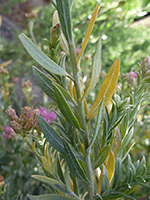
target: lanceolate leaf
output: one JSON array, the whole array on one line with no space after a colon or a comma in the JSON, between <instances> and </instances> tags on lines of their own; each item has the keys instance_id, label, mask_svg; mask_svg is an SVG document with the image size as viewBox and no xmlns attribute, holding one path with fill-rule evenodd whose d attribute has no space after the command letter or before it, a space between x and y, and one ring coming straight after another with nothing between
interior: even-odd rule
<instances>
[{"instance_id":1,"label":"lanceolate leaf","mask_svg":"<svg viewBox=\"0 0 150 200\"><path fill-rule=\"evenodd\" d=\"M55 149L63 154L64 152L64 146L61 138L55 131L52 127L52 126L47 123L42 117L38 116L37 117L38 121L41 129L45 137L51 146Z\"/></svg>"},{"instance_id":2,"label":"lanceolate leaf","mask_svg":"<svg viewBox=\"0 0 150 200\"><path fill-rule=\"evenodd\" d=\"M44 194L46 195L41 195L37 196L33 195L28 195L29 199L32 200L72 200L75 198L71 198L66 196L54 194Z\"/></svg>"},{"instance_id":3,"label":"lanceolate leaf","mask_svg":"<svg viewBox=\"0 0 150 200\"><path fill-rule=\"evenodd\" d=\"M51 73L52 73L62 76L69 76L69 77L71 76L58 65L45 54L24 34L22 32L19 36L20 41L21 41L25 48L32 58L36 61L47 70Z\"/></svg>"},{"instance_id":4,"label":"lanceolate leaf","mask_svg":"<svg viewBox=\"0 0 150 200\"><path fill-rule=\"evenodd\" d=\"M88 178L87 178L83 169L76 157L72 149L67 142L64 141L65 152L66 160L71 172L73 173L71 174L74 174L77 178L85 181L88 182Z\"/></svg>"},{"instance_id":5,"label":"lanceolate leaf","mask_svg":"<svg viewBox=\"0 0 150 200\"><path fill-rule=\"evenodd\" d=\"M77 128L80 129L80 126L78 121L71 109L64 97L64 96L61 91L60 91L56 85L54 85L54 89L57 103L60 110L62 114L63 114L67 121L68 121Z\"/></svg>"},{"instance_id":6,"label":"lanceolate leaf","mask_svg":"<svg viewBox=\"0 0 150 200\"><path fill-rule=\"evenodd\" d=\"M101 149L98 155L98 157L96 163L94 165L93 169L97 169L96 168L101 166L105 161L109 153L110 149L110 145L107 145Z\"/></svg>"},{"instance_id":7,"label":"lanceolate leaf","mask_svg":"<svg viewBox=\"0 0 150 200\"><path fill-rule=\"evenodd\" d=\"M95 21L97 15L100 7L100 4L98 4L95 9L94 11L91 19L86 33L81 47L81 51L77 62L78 65L80 62L80 60L87 44L89 38L93 28Z\"/></svg>"},{"instance_id":8,"label":"lanceolate leaf","mask_svg":"<svg viewBox=\"0 0 150 200\"><path fill-rule=\"evenodd\" d=\"M99 79L99 77L101 69L101 38L99 38L97 45L96 51L93 59L92 68L91 76L89 82L89 83L85 91L84 96L80 99L82 99L90 93L94 88L97 83L97 82Z\"/></svg>"},{"instance_id":9,"label":"lanceolate leaf","mask_svg":"<svg viewBox=\"0 0 150 200\"><path fill-rule=\"evenodd\" d=\"M65 186L63 184L56 180L45 176L39 175L32 175L32 179L33 178L44 183L46 183L52 186L60 185L61 186Z\"/></svg>"},{"instance_id":10,"label":"lanceolate leaf","mask_svg":"<svg viewBox=\"0 0 150 200\"><path fill-rule=\"evenodd\" d=\"M71 17L70 8L69 1L67 0L56 0L58 13L59 14L59 18L61 23L62 30L69 44L70 43L72 42L72 37L71 22Z\"/></svg>"},{"instance_id":11,"label":"lanceolate leaf","mask_svg":"<svg viewBox=\"0 0 150 200\"><path fill-rule=\"evenodd\" d=\"M50 78L44 73L42 72L37 68L33 66L33 72L37 82L44 92L54 101L56 101L55 94L53 88L52 82Z\"/></svg>"},{"instance_id":12,"label":"lanceolate leaf","mask_svg":"<svg viewBox=\"0 0 150 200\"><path fill-rule=\"evenodd\" d=\"M57 86L64 96L66 98L71 102L73 102L71 103L75 105L73 106L77 106L77 103L76 102L70 94L59 84L55 83L52 83L56 86Z\"/></svg>"},{"instance_id":13,"label":"lanceolate leaf","mask_svg":"<svg viewBox=\"0 0 150 200\"><path fill-rule=\"evenodd\" d=\"M106 161L105 164L105 166L107 170L109 183L110 184L114 174L115 168L115 160L114 153L111 151L110 151Z\"/></svg>"},{"instance_id":14,"label":"lanceolate leaf","mask_svg":"<svg viewBox=\"0 0 150 200\"><path fill-rule=\"evenodd\" d=\"M101 101L103 97L105 97L104 104L104 108L108 102L111 98L113 94L117 84L119 75L120 65L120 60L118 59L116 59L109 71L101 87L97 97L92 107L89 112L89 119L91 119L98 113L98 109Z\"/></svg>"},{"instance_id":15,"label":"lanceolate leaf","mask_svg":"<svg viewBox=\"0 0 150 200\"><path fill-rule=\"evenodd\" d=\"M121 143L121 144L118 149L117 152L118 153L122 153L122 150L131 142L131 138L132 138L134 131L133 133L133 129L131 129L129 133L128 131L128 133L124 138Z\"/></svg>"},{"instance_id":16,"label":"lanceolate leaf","mask_svg":"<svg viewBox=\"0 0 150 200\"><path fill-rule=\"evenodd\" d=\"M87 150L85 151L87 151L91 148L95 141L99 131L100 127L100 125L102 117L102 113L103 107L104 99L103 99L100 106L99 111L97 118L96 126L95 127L94 136L91 142L90 143L90 144Z\"/></svg>"}]
</instances>

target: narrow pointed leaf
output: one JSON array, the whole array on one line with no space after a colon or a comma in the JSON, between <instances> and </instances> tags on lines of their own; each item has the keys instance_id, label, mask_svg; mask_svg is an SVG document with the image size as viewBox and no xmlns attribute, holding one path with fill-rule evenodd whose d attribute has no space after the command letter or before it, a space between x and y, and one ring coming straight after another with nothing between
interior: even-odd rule
<instances>
[{"instance_id":1,"label":"narrow pointed leaf","mask_svg":"<svg viewBox=\"0 0 150 200\"><path fill-rule=\"evenodd\" d=\"M99 9L101 5L99 4L98 4L95 9L94 11L91 19L86 33L84 39L82 43L80 55L79 55L77 63L79 65L81 58L86 46L91 33L95 22L96 17L98 13Z\"/></svg>"},{"instance_id":2,"label":"narrow pointed leaf","mask_svg":"<svg viewBox=\"0 0 150 200\"><path fill-rule=\"evenodd\" d=\"M105 97L104 104L104 108L108 102L111 98L113 94L117 84L119 75L120 65L120 60L118 59L116 59L109 71L101 87L97 97L92 107L89 112L89 119L91 119L97 114L100 103L103 97Z\"/></svg>"},{"instance_id":3,"label":"narrow pointed leaf","mask_svg":"<svg viewBox=\"0 0 150 200\"><path fill-rule=\"evenodd\" d=\"M126 135L122 141L120 146L119 147L117 151L117 153L121 153L126 146L130 143L134 132L133 133L133 129L131 129L131 131Z\"/></svg>"},{"instance_id":4,"label":"narrow pointed leaf","mask_svg":"<svg viewBox=\"0 0 150 200\"><path fill-rule=\"evenodd\" d=\"M41 161L43 165L44 169L50 173L51 173L51 168L49 163L47 159L45 158L47 157L41 156Z\"/></svg>"},{"instance_id":5,"label":"narrow pointed leaf","mask_svg":"<svg viewBox=\"0 0 150 200\"><path fill-rule=\"evenodd\" d=\"M88 182L88 178L86 176L84 171L82 167L77 159L77 158L74 153L72 148L70 147L68 143L64 141L65 152L66 160L71 172L73 173L71 174L74 174L77 178L85 181Z\"/></svg>"},{"instance_id":6,"label":"narrow pointed leaf","mask_svg":"<svg viewBox=\"0 0 150 200\"><path fill-rule=\"evenodd\" d=\"M66 100L64 96L57 86L55 85L54 84L54 89L57 103L60 110L62 114L63 114L67 121L68 121L77 128L80 129L80 126L78 121L71 109Z\"/></svg>"},{"instance_id":7,"label":"narrow pointed leaf","mask_svg":"<svg viewBox=\"0 0 150 200\"><path fill-rule=\"evenodd\" d=\"M93 92L93 90L97 83L98 82L101 69L101 38L99 38L97 45L96 51L93 59L92 66L92 70L90 78L89 83L85 91L84 95L81 99L85 98L92 90Z\"/></svg>"},{"instance_id":8,"label":"narrow pointed leaf","mask_svg":"<svg viewBox=\"0 0 150 200\"><path fill-rule=\"evenodd\" d=\"M46 183L52 186L60 185L63 186L63 184L56 180L55 179L40 175L32 175L31 177L35 179L44 183Z\"/></svg>"},{"instance_id":9,"label":"narrow pointed leaf","mask_svg":"<svg viewBox=\"0 0 150 200\"><path fill-rule=\"evenodd\" d=\"M58 13L62 29L63 32L69 44L70 43L72 42L72 37L71 22L71 14L70 9L69 0L56 0Z\"/></svg>"},{"instance_id":10,"label":"narrow pointed leaf","mask_svg":"<svg viewBox=\"0 0 150 200\"><path fill-rule=\"evenodd\" d=\"M37 82L43 91L54 101L56 101L55 94L53 88L52 82L50 78L44 73L39 70L39 69L34 66L33 67L33 72Z\"/></svg>"},{"instance_id":11,"label":"narrow pointed leaf","mask_svg":"<svg viewBox=\"0 0 150 200\"><path fill-rule=\"evenodd\" d=\"M109 190L109 183L107 170L105 166L106 165L101 166L103 167L102 176L102 189L101 187L102 193L104 192L108 192Z\"/></svg>"},{"instance_id":12,"label":"narrow pointed leaf","mask_svg":"<svg viewBox=\"0 0 150 200\"><path fill-rule=\"evenodd\" d=\"M95 128L94 135L93 139L92 139L88 148L86 151L87 151L91 148L95 141L98 134L100 128L100 124L102 119L102 113L103 107L104 99L103 99L100 106L98 114Z\"/></svg>"},{"instance_id":13,"label":"narrow pointed leaf","mask_svg":"<svg viewBox=\"0 0 150 200\"><path fill-rule=\"evenodd\" d=\"M44 194L46 195L41 195L37 196L33 195L26 195L28 196L30 200L72 200L75 198L71 198L66 196L54 194Z\"/></svg>"},{"instance_id":14,"label":"narrow pointed leaf","mask_svg":"<svg viewBox=\"0 0 150 200\"><path fill-rule=\"evenodd\" d=\"M109 183L110 184L114 174L115 168L115 162L114 153L111 151L110 151L107 159L105 165L107 170Z\"/></svg>"},{"instance_id":15,"label":"narrow pointed leaf","mask_svg":"<svg viewBox=\"0 0 150 200\"><path fill-rule=\"evenodd\" d=\"M47 123L42 117L38 116L37 117L38 121L41 129L45 137L51 146L55 149L63 154L64 152L64 146L62 140L62 139L55 131L50 124Z\"/></svg>"},{"instance_id":16,"label":"narrow pointed leaf","mask_svg":"<svg viewBox=\"0 0 150 200\"><path fill-rule=\"evenodd\" d=\"M107 145L101 149L98 155L98 157L96 163L94 165L93 169L97 169L96 168L101 166L105 161L109 153L110 149L110 145Z\"/></svg>"},{"instance_id":17,"label":"narrow pointed leaf","mask_svg":"<svg viewBox=\"0 0 150 200\"><path fill-rule=\"evenodd\" d=\"M76 106L78 105L71 95L59 84L55 83L52 83L56 86L57 86L62 93L66 99L67 99L71 102L72 102L73 105Z\"/></svg>"},{"instance_id":18,"label":"narrow pointed leaf","mask_svg":"<svg viewBox=\"0 0 150 200\"><path fill-rule=\"evenodd\" d=\"M32 58L36 61L42 66L43 66L43 68L47 70L51 73L52 73L63 76L69 76L70 78L70 75L65 71L56 63L52 60L37 47L25 34L21 33L19 36L19 38L25 48Z\"/></svg>"}]
</instances>

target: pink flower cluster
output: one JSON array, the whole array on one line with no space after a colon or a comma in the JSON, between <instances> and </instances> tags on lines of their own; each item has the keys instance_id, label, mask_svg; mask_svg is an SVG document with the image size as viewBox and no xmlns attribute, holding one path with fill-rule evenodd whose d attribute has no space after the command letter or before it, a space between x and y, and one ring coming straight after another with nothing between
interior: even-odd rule
<instances>
[{"instance_id":1,"label":"pink flower cluster","mask_svg":"<svg viewBox=\"0 0 150 200\"><path fill-rule=\"evenodd\" d=\"M10 128L16 133L21 133L25 131L31 131L29 130L34 129L38 131L41 131L38 121L36 117L36 115L39 115L46 120L48 124L52 123L52 121L56 119L56 115L55 112L52 111L40 106L40 107L36 109L32 109L31 107L27 106L26 106L22 108L21 116L19 118L17 115L14 109L10 108L7 110L7 114L10 119L11 119L10 124ZM7 134L6 137L8 137Z\"/></svg>"},{"instance_id":2,"label":"pink flower cluster","mask_svg":"<svg viewBox=\"0 0 150 200\"><path fill-rule=\"evenodd\" d=\"M128 73L127 74L127 78L129 83L133 86L133 82L135 78L136 81L137 77L137 74L135 72L131 71Z\"/></svg>"},{"instance_id":3,"label":"pink flower cluster","mask_svg":"<svg viewBox=\"0 0 150 200\"><path fill-rule=\"evenodd\" d=\"M40 116L44 118L47 122L48 123L50 124L53 120L56 120L56 116L55 112L51 111L49 111L45 108L40 106L38 109L40 113Z\"/></svg>"}]
</instances>

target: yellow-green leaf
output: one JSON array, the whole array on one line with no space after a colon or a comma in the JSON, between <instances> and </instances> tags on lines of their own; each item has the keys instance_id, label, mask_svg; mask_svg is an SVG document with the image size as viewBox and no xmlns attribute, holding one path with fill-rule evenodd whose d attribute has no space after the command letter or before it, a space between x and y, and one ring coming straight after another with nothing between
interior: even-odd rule
<instances>
[{"instance_id":1,"label":"yellow-green leaf","mask_svg":"<svg viewBox=\"0 0 150 200\"><path fill-rule=\"evenodd\" d=\"M109 183L110 184L114 174L115 168L115 162L114 153L111 151L110 151L108 156L105 162L105 166L107 170Z\"/></svg>"},{"instance_id":2,"label":"yellow-green leaf","mask_svg":"<svg viewBox=\"0 0 150 200\"><path fill-rule=\"evenodd\" d=\"M97 97L92 107L89 112L89 118L90 120L97 115L99 106L100 106L101 101L104 96L105 98L103 107L105 107L107 103L108 103L112 96L116 87L118 80L120 68L120 59L117 58L110 69L101 87Z\"/></svg>"},{"instance_id":3,"label":"yellow-green leaf","mask_svg":"<svg viewBox=\"0 0 150 200\"><path fill-rule=\"evenodd\" d=\"M94 88L98 81L100 73L101 67L101 38L99 38L96 49L93 59L92 65L92 69L90 78L89 83L82 98L81 99L81 100L91 92Z\"/></svg>"},{"instance_id":4,"label":"yellow-green leaf","mask_svg":"<svg viewBox=\"0 0 150 200\"><path fill-rule=\"evenodd\" d=\"M101 5L102 4L98 4L95 9L94 11L91 19L86 33L81 47L81 50L80 54L78 58L77 65L79 65L80 61L81 58L86 46L91 33L95 22L96 17L98 13L99 9Z\"/></svg>"}]
</instances>

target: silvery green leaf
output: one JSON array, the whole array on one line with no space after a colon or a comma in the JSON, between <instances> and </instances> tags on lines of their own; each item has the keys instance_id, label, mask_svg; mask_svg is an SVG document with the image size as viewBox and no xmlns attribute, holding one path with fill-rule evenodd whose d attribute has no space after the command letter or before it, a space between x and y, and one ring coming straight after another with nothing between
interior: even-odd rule
<instances>
[{"instance_id":1,"label":"silvery green leaf","mask_svg":"<svg viewBox=\"0 0 150 200\"><path fill-rule=\"evenodd\" d=\"M76 117L68 104L64 96L60 90L56 85L57 84L52 85L54 86L54 89L57 103L59 108L61 112L64 116L68 122L69 122L74 126L79 129L80 129L80 125L77 118Z\"/></svg>"},{"instance_id":2,"label":"silvery green leaf","mask_svg":"<svg viewBox=\"0 0 150 200\"><path fill-rule=\"evenodd\" d=\"M34 66L33 67L33 72L37 82L43 91L54 101L56 101L55 94L53 88L52 82L50 78L44 73Z\"/></svg>"},{"instance_id":3,"label":"silvery green leaf","mask_svg":"<svg viewBox=\"0 0 150 200\"><path fill-rule=\"evenodd\" d=\"M69 0L56 0L58 13L59 15L60 22L61 24L62 30L69 44L73 43L72 42L72 36L71 21L71 14L70 10L71 11L70 7Z\"/></svg>"},{"instance_id":4,"label":"silvery green leaf","mask_svg":"<svg viewBox=\"0 0 150 200\"><path fill-rule=\"evenodd\" d=\"M120 158L118 158L116 159L115 170L113 183L113 187L111 188L115 188L119 186L120 184L122 172L122 163Z\"/></svg>"},{"instance_id":5,"label":"silvery green leaf","mask_svg":"<svg viewBox=\"0 0 150 200\"><path fill-rule=\"evenodd\" d=\"M110 145L107 145L105 146L99 151L97 160L96 161L94 164L93 169L97 169L96 168L101 166L105 161L110 151Z\"/></svg>"},{"instance_id":6,"label":"silvery green leaf","mask_svg":"<svg viewBox=\"0 0 150 200\"><path fill-rule=\"evenodd\" d=\"M103 98L101 103L97 117L97 119L95 128L94 132L94 136L90 143L90 144L86 151L87 151L91 148L95 141L98 134L100 128L100 124L102 119L102 112L103 108L104 98Z\"/></svg>"},{"instance_id":7,"label":"silvery green leaf","mask_svg":"<svg viewBox=\"0 0 150 200\"><path fill-rule=\"evenodd\" d=\"M37 116L38 121L41 129L45 137L51 146L55 149L63 154L64 154L64 147L62 139L55 131L50 124L47 123L41 116Z\"/></svg>"},{"instance_id":8,"label":"silvery green leaf","mask_svg":"<svg viewBox=\"0 0 150 200\"><path fill-rule=\"evenodd\" d=\"M88 179L83 169L74 153L73 149L72 149L66 141L64 141L65 152L66 160L70 170L72 173L73 174L79 179L84 180L86 182L88 182Z\"/></svg>"},{"instance_id":9,"label":"silvery green leaf","mask_svg":"<svg viewBox=\"0 0 150 200\"><path fill-rule=\"evenodd\" d=\"M101 68L101 38L98 39L100 40L98 40L96 49L93 59L92 65L92 69L90 78L89 83L86 89L83 97L82 98L86 97L95 87L99 79Z\"/></svg>"},{"instance_id":10,"label":"silvery green leaf","mask_svg":"<svg viewBox=\"0 0 150 200\"><path fill-rule=\"evenodd\" d=\"M43 66L43 68L47 70L51 73L52 73L62 76L69 76L70 78L70 75L65 71L56 63L52 60L44 53L41 50L41 49L36 46L25 34L21 33L19 36L19 38L25 48L32 58L36 61L42 66Z\"/></svg>"}]
</instances>

